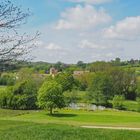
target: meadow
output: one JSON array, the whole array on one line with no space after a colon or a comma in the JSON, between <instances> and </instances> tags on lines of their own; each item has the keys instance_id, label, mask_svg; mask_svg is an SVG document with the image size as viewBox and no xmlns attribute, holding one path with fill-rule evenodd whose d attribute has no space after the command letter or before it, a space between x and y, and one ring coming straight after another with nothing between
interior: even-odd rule
<instances>
[{"instance_id":1,"label":"meadow","mask_svg":"<svg viewBox=\"0 0 140 140\"><path fill-rule=\"evenodd\" d=\"M107 126L115 126L136 127L140 128L140 113L132 112L117 111L113 110L101 111L96 111L92 112L79 110L60 110L55 114L52 116L48 115L48 111L17 111L0 109L0 140L55 140L108 140L139 140L140 138L140 131L128 130L121 130L99 129L95 129L81 128L82 125L86 125Z\"/></svg>"}]
</instances>

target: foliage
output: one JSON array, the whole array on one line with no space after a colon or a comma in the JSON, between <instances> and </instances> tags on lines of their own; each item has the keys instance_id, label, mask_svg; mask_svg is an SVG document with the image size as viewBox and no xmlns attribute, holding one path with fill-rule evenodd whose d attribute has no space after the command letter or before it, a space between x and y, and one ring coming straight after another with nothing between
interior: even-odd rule
<instances>
[{"instance_id":1,"label":"foliage","mask_svg":"<svg viewBox=\"0 0 140 140\"><path fill-rule=\"evenodd\" d=\"M108 101L112 96L112 82L108 76L106 74L102 73L97 73L99 74L96 74L93 80L91 85L88 90L89 92L88 91L89 100L91 100L94 104L101 105L107 105Z\"/></svg>"},{"instance_id":2,"label":"foliage","mask_svg":"<svg viewBox=\"0 0 140 140\"><path fill-rule=\"evenodd\" d=\"M63 92L69 90L69 91L72 90L75 82L73 77L72 74L66 73L62 73L58 74L55 78L55 81L61 85L62 86L62 90Z\"/></svg>"},{"instance_id":3,"label":"foliage","mask_svg":"<svg viewBox=\"0 0 140 140\"><path fill-rule=\"evenodd\" d=\"M79 90L83 91L87 91L85 90L91 85L95 75L95 73L85 73L83 74L74 76L76 85L77 86Z\"/></svg>"},{"instance_id":4,"label":"foliage","mask_svg":"<svg viewBox=\"0 0 140 140\"><path fill-rule=\"evenodd\" d=\"M11 74L5 73L3 73L0 77L0 85L14 85L16 80L15 76Z\"/></svg>"},{"instance_id":5,"label":"foliage","mask_svg":"<svg viewBox=\"0 0 140 140\"><path fill-rule=\"evenodd\" d=\"M134 100L136 97L136 93L135 95L136 91L135 92L136 88L136 76L134 71L132 70L124 70L120 68L115 67L114 69L113 67L113 69L109 71L109 75L111 75L112 79L113 87L113 91L114 95L123 95L127 98L126 99Z\"/></svg>"},{"instance_id":6,"label":"foliage","mask_svg":"<svg viewBox=\"0 0 140 140\"><path fill-rule=\"evenodd\" d=\"M5 90L0 90L0 107L3 108L10 108L10 105L9 105L13 96L9 89L7 88L3 89Z\"/></svg>"},{"instance_id":7,"label":"foliage","mask_svg":"<svg viewBox=\"0 0 140 140\"><path fill-rule=\"evenodd\" d=\"M28 81L23 81L19 83L18 82L15 86L7 88L5 91L0 94L0 106L3 108L20 109L33 109L37 108L36 104L37 98L36 100L37 89L33 81L30 81L26 80Z\"/></svg>"},{"instance_id":8,"label":"foliage","mask_svg":"<svg viewBox=\"0 0 140 140\"><path fill-rule=\"evenodd\" d=\"M40 108L45 108L43 109L47 108L50 112L51 115L53 113L53 109L58 108L63 108L65 105L63 93L61 85L54 81L46 81L46 83L45 81L39 90L38 95L38 104Z\"/></svg>"},{"instance_id":9,"label":"foliage","mask_svg":"<svg viewBox=\"0 0 140 140\"><path fill-rule=\"evenodd\" d=\"M33 109L37 108L36 104L37 98L37 88L35 83L33 82L35 81L30 80L26 80L24 81L23 81L19 83L18 83L14 86L12 90L13 94L12 102L11 105L13 109Z\"/></svg>"},{"instance_id":10,"label":"foliage","mask_svg":"<svg viewBox=\"0 0 140 140\"><path fill-rule=\"evenodd\" d=\"M124 107L123 105L125 98L124 100L124 96L119 95L115 95L113 99L113 108L121 110L125 108Z\"/></svg>"},{"instance_id":11,"label":"foliage","mask_svg":"<svg viewBox=\"0 0 140 140\"><path fill-rule=\"evenodd\" d=\"M35 77L33 73L26 69L21 69L23 70L20 70L16 77L17 77L17 81L16 81L15 85L11 86L12 87L8 87L3 91L1 92L0 99L0 104L2 108L20 109L35 109L37 108L36 104L37 98L37 93L39 86L41 83L36 79L39 79Z\"/></svg>"},{"instance_id":12,"label":"foliage","mask_svg":"<svg viewBox=\"0 0 140 140\"><path fill-rule=\"evenodd\" d=\"M68 91L64 92L65 101L68 106L70 103L77 103L79 99L79 98L78 94L76 90L72 90L71 92Z\"/></svg>"},{"instance_id":13,"label":"foliage","mask_svg":"<svg viewBox=\"0 0 140 140\"><path fill-rule=\"evenodd\" d=\"M95 62L89 65L88 69L92 72L96 72L94 73L98 72L102 72L110 70L112 67L111 63L108 63L103 61L99 62L97 62L99 61Z\"/></svg>"}]
</instances>

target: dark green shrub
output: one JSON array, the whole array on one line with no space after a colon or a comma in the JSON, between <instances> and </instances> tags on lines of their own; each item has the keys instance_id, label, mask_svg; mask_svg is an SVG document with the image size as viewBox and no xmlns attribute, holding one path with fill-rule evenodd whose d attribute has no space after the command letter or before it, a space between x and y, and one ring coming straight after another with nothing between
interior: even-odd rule
<instances>
[{"instance_id":1,"label":"dark green shrub","mask_svg":"<svg viewBox=\"0 0 140 140\"><path fill-rule=\"evenodd\" d=\"M113 99L113 103L112 101L113 105L113 108L121 110L125 109L123 105L123 104L125 100L124 96L119 95L115 95Z\"/></svg>"}]
</instances>

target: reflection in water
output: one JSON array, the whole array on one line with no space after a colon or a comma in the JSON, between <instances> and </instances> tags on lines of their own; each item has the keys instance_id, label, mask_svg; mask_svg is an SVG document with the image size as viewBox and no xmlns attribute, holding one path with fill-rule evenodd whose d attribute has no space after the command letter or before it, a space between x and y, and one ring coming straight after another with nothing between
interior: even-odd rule
<instances>
[{"instance_id":1,"label":"reflection in water","mask_svg":"<svg viewBox=\"0 0 140 140\"><path fill-rule=\"evenodd\" d=\"M103 110L107 109L103 106L97 106L93 104L88 104L80 103L82 104L71 103L70 105L69 103L69 108L72 109L79 110L80 109L93 110L93 111L96 110Z\"/></svg>"}]
</instances>

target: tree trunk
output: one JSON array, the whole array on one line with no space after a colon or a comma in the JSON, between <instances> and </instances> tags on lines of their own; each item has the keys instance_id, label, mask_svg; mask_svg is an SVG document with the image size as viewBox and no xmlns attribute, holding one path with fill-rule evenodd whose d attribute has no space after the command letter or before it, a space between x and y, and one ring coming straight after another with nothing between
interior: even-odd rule
<instances>
[{"instance_id":1,"label":"tree trunk","mask_svg":"<svg viewBox=\"0 0 140 140\"><path fill-rule=\"evenodd\" d=\"M53 108L51 106L50 111L50 115L54 114L53 113Z\"/></svg>"}]
</instances>

